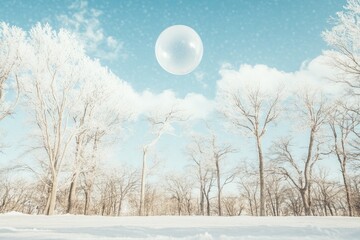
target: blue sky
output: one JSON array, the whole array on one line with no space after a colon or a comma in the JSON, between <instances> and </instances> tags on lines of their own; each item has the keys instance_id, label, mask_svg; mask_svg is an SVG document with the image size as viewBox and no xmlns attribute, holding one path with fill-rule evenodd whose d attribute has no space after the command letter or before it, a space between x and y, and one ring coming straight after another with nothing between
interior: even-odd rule
<instances>
[{"instance_id":1,"label":"blue sky","mask_svg":"<svg viewBox=\"0 0 360 240\"><path fill-rule=\"evenodd\" d=\"M321 32L329 26L329 19L346 4L344 0L238 0L210 1L205 0L193 1L188 0L180 1L161 0L157 1L89 1L86 7L82 9L78 7L69 9L73 1L36 0L36 1L2 0L0 11L0 20L28 29L37 22L50 22L53 27L58 28L65 25L56 18L60 15L66 15L70 17L77 12L84 10L88 11L86 17L90 18L92 8L102 12L97 18L100 22L99 27L106 36L111 36L123 45L118 57L110 60L101 61L123 79L131 83L134 88L139 91L150 89L157 92L167 89L174 89L180 96L190 92L199 92L209 97L214 96L215 81L219 78L218 71L221 65L226 62L236 66L244 63L251 64L264 64L285 71L292 71L297 70L303 61L310 60L319 55L326 46L321 37ZM204 55L201 63L194 73L187 76L175 76L163 71L157 63L154 54L154 45L159 33L167 27L176 24L184 24L190 26L196 30L202 38L204 46ZM203 80L197 80L196 75Z\"/></svg>"},{"instance_id":2,"label":"blue sky","mask_svg":"<svg viewBox=\"0 0 360 240\"><path fill-rule=\"evenodd\" d=\"M37 22L48 22L56 29L63 27L80 32L84 38L90 37L87 43L89 55L98 58L122 79L130 83L136 91L141 92L148 89L156 94L171 88L180 98L193 91L211 99L216 95L216 81L220 79L219 71L222 65L226 63L238 68L242 64L264 64L282 71L291 72L298 70L303 62L310 61L321 54L327 46L321 37L321 32L330 27L329 20L346 4L345 0L231 0L217 1L213 0L183 1L170 0L146 1L99 1L91 0L82 2L46 0L29 1L9 0L1 0L0 20L27 30ZM185 24L196 30L202 39L204 46L204 55L199 67L192 73L185 76L175 76L164 71L156 61L154 51L155 42L161 31L174 24ZM14 142L21 135L20 130L15 128L15 122L20 120L21 112L16 118L6 120L5 125L7 132L19 132L12 137ZM132 145L131 150L138 153L129 154L130 158L139 158L141 141L131 138L128 144ZM135 135L147 130L139 123ZM168 140L159 144L167 149ZM88 36L85 30L90 30L96 35ZM168 154L175 156L184 150L180 150ZM184 143L177 142L178 147Z\"/></svg>"}]
</instances>

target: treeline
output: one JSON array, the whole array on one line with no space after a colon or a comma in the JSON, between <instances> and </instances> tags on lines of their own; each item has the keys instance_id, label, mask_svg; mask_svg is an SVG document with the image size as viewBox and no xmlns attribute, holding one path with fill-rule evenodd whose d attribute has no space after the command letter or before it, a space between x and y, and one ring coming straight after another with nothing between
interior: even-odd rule
<instances>
[{"instance_id":1,"label":"treeline","mask_svg":"<svg viewBox=\"0 0 360 240\"><path fill-rule=\"evenodd\" d=\"M193 121L184 101L177 100L165 107L155 105L154 109L147 109L145 101L125 82L121 80L97 61L88 57L74 34L62 29L56 32L48 25L36 25L28 32L4 23L0 24L0 121L17 112L19 104L26 110L29 118L27 137L30 141L25 157L28 161L12 163L0 169L0 212L16 211L34 214L92 214L118 216L123 215L228 215L232 216L244 214L257 216L304 215L337 215L360 216L360 177L359 173L360 109L359 105L360 69L359 23L353 20L359 17L360 1L349 0L346 11L338 14L336 25L331 30L323 32L324 38L333 49L324 53L324 58L331 67L326 81L336 83L340 91L330 91L327 86L312 84L306 86L290 80L294 76L263 67L244 66L238 71L222 68L220 74L222 79L218 81L216 100L217 121L226 124L236 132L245 136L253 142L254 151L250 153L252 159L230 162L231 156L239 151L242 146L233 146L220 140L221 131L208 127L204 134L190 134L186 149L182 149L188 164L183 170L160 175L149 163L149 155L163 135L172 132L176 124ZM106 162L108 152L125 130L127 123L137 119L141 115L147 120L152 139L142 147L142 164L140 170L127 166L110 167ZM339 171L334 177L318 162L336 159ZM250 71L261 72L264 79L245 77L239 71ZM299 132L287 131L286 125L298 128ZM295 78L319 77L295 74ZM0 137L5 146L0 145L0 150L6 146L6 138ZM271 133L285 131L280 137ZM271 142L270 147L264 144L264 139Z\"/></svg>"},{"instance_id":2,"label":"treeline","mask_svg":"<svg viewBox=\"0 0 360 240\"><path fill-rule=\"evenodd\" d=\"M140 179L139 169L121 168L99 173L94 182L89 183L85 176L81 174L79 185L76 192L76 200L73 204L71 214L115 216L139 215ZM205 186L205 193L199 189L200 181L189 174L190 170L170 174L164 177L164 181L154 182L146 185L145 196L144 215L220 215L218 200L216 196L218 192L213 176L203 179ZM14 211L30 214L44 214L49 193L47 184L39 180L11 177L1 174L1 200L0 209L2 213ZM335 181L329 178L326 171L320 171L312 177L310 215L321 216L347 216L349 212L343 183ZM257 172L244 172L232 182L234 190L225 192L220 198L221 215L228 216L250 215L259 217L259 188ZM265 194L266 216L300 216L305 214L302 197L298 190L294 187L283 177L269 173L266 177ZM67 214L69 207L69 181L64 180L58 190L56 202L56 214ZM360 181L359 177L350 178L349 184L351 188L350 195L352 203L352 213L355 217L360 215Z\"/></svg>"}]
</instances>

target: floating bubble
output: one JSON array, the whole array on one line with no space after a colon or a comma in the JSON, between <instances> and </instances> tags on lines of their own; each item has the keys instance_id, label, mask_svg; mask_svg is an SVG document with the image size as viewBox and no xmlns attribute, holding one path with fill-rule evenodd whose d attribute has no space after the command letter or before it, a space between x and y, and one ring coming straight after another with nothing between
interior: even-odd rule
<instances>
[{"instance_id":1,"label":"floating bubble","mask_svg":"<svg viewBox=\"0 0 360 240\"><path fill-rule=\"evenodd\" d=\"M159 36L156 42L155 48L155 52L157 60L161 67L168 72L177 75L184 75L189 73L193 71L199 64L202 58L203 52L203 45L201 39L197 33L191 28L187 26L183 25L173 25L173 26L166 28Z\"/></svg>"}]
</instances>

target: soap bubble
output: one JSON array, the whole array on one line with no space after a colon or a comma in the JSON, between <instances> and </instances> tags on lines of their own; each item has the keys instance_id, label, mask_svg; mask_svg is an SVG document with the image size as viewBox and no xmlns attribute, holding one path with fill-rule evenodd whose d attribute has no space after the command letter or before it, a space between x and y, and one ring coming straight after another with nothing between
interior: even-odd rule
<instances>
[{"instance_id":1,"label":"soap bubble","mask_svg":"<svg viewBox=\"0 0 360 240\"><path fill-rule=\"evenodd\" d=\"M187 26L183 25L173 25L173 26L166 28L159 36L156 42L155 48L155 52L157 60L161 67L170 73L177 75L184 75L189 73L193 71L199 64L202 58L203 52L203 45L201 39L197 33L191 28Z\"/></svg>"}]
</instances>

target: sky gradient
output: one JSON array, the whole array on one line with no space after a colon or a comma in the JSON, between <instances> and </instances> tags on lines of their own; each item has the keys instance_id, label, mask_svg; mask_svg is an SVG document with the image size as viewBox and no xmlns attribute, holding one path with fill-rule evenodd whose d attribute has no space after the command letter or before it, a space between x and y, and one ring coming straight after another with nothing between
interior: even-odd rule
<instances>
[{"instance_id":1,"label":"sky gradient","mask_svg":"<svg viewBox=\"0 0 360 240\"><path fill-rule=\"evenodd\" d=\"M206 0L192 1L188 0L180 1L161 0L157 1L70 1L40 0L36 1L2 0L0 10L0 20L27 30L38 22L50 24L55 30L64 27L79 34L83 39L88 55L97 58L123 80L127 81L138 93L148 89L155 94L171 88L180 98L190 93L199 93L210 99L214 99L216 92L216 82L220 79L219 71L224 64L230 64L237 70L241 64L263 64L281 71L292 72L299 70L304 62L308 62L320 55L327 47L321 36L321 32L330 27L330 18L343 9L344 0L238 0L210 1ZM185 76L175 76L164 71L156 61L154 48L157 37L166 28L175 24L183 24L192 27L202 38L204 49L202 61L195 71ZM178 137L166 142L166 138L158 144L168 158L179 158L185 144ZM22 120L21 109L14 118L9 118L1 124L5 129L12 142L18 142L22 135L23 129L15 128ZM140 161L141 146L144 142L135 137L129 137L125 144L127 158ZM146 124L139 122L133 132L133 136L141 136L146 130ZM15 158L16 149L9 149L6 159ZM178 150L174 152L174 145Z\"/></svg>"},{"instance_id":2,"label":"sky gradient","mask_svg":"<svg viewBox=\"0 0 360 240\"><path fill-rule=\"evenodd\" d=\"M45 0L27 1L3 0L0 10L0 20L28 29L38 22L49 22L56 30L60 27L67 27L74 30L61 16L66 16L70 19L74 19L75 14L83 13L83 30L88 27L101 31L105 38L110 36L120 43L121 47L116 56L107 56L112 49L104 49L105 53L95 53L90 51L89 54L101 58L102 62L121 78L130 83L138 91L149 89L155 92L159 92L166 89L173 89L181 96L191 92L199 92L208 97L214 97L215 84L219 77L218 72L221 65L228 62L237 68L241 64L264 64L285 71L297 71L304 61L308 61L319 55L327 47L321 37L321 32L329 27L329 19L346 4L344 0L306 0L302 1L284 0L257 0L193 1L94 1L82 2ZM182 24L187 25L195 29L201 37L204 45L204 54L201 64L193 73L186 76L175 76L163 71L156 61L154 53L154 46L159 33L166 28L175 24ZM98 49L106 46L100 41ZM98 25L93 21L98 20Z\"/></svg>"}]
</instances>

